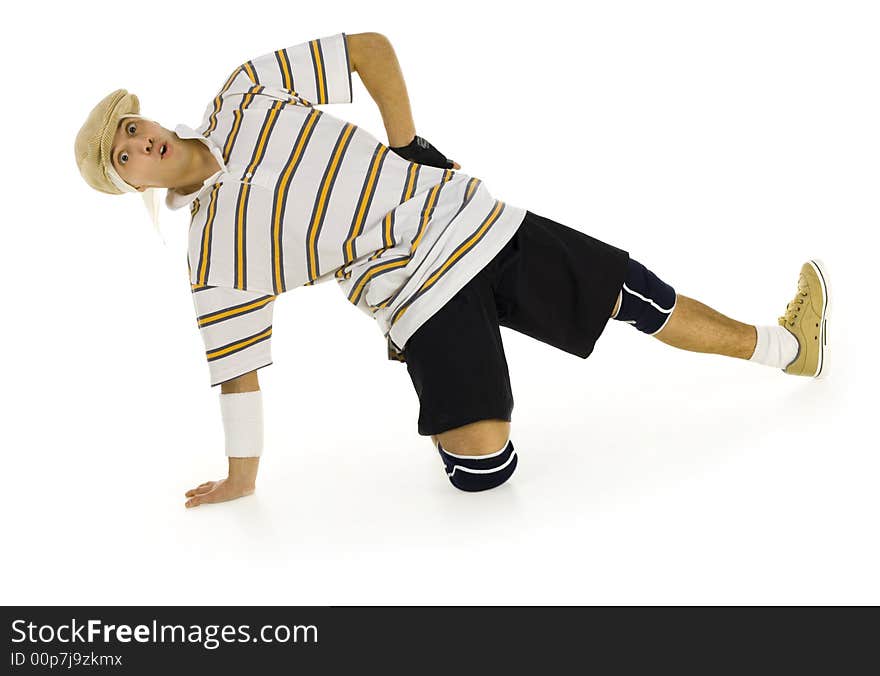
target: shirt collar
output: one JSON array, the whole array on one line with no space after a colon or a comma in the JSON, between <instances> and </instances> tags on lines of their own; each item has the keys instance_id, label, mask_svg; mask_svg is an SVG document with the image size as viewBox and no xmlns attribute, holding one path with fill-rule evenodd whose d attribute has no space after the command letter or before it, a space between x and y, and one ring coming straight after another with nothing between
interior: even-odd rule
<instances>
[{"instance_id":1,"label":"shirt collar","mask_svg":"<svg viewBox=\"0 0 880 676\"><path fill-rule=\"evenodd\" d=\"M228 171L220 149L209 139L186 125L178 124L174 130L176 135L182 139L197 139L205 144L209 149L221 168L218 172L207 178L201 187L190 193L182 194L173 189L166 190L166 206L172 210L177 210L193 202L205 187L216 180L220 175Z\"/></svg>"}]
</instances>

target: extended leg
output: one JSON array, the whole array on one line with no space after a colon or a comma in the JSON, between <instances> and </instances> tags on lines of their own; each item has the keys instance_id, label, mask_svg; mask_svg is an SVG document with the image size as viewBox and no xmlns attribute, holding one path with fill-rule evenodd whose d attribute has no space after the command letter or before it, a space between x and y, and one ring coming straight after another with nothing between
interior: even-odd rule
<instances>
[{"instance_id":1,"label":"extended leg","mask_svg":"<svg viewBox=\"0 0 880 676\"><path fill-rule=\"evenodd\" d=\"M795 335L781 326L755 326L737 321L696 300L680 294L637 261L629 259L626 277L611 317L619 321L623 321L671 346L690 351L717 354L782 368L794 360L799 351L799 343ZM791 305L797 312L802 304L797 299Z\"/></svg>"},{"instance_id":2,"label":"extended leg","mask_svg":"<svg viewBox=\"0 0 880 676\"><path fill-rule=\"evenodd\" d=\"M675 306L666 324L654 337L671 346L691 351L718 354L746 359L752 356L756 345L757 331L754 325L744 324L723 315L707 305L677 293ZM611 316L616 317L620 308L622 297L621 292Z\"/></svg>"},{"instance_id":3,"label":"extended leg","mask_svg":"<svg viewBox=\"0 0 880 676\"><path fill-rule=\"evenodd\" d=\"M665 326L654 337L671 346L691 351L724 355L749 360L754 353L757 339L756 326L739 322L724 315L697 300L678 294L674 310Z\"/></svg>"}]
</instances>

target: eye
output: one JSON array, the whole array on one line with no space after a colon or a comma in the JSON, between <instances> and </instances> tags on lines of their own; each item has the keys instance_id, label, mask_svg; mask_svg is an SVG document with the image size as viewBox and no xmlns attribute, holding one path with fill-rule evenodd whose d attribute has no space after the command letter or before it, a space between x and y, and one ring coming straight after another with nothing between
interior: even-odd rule
<instances>
[{"instance_id":1,"label":"eye","mask_svg":"<svg viewBox=\"0 0 880 676\"><path fill-rule=\"evenodd\" d=\"M128 159L127 153L120 153L118 157L118 162L123 165ZM136 129L136 124L133 122L127 124L126 129L127 132L132 133L132 128Z\"/></svg>"}]
</instances>

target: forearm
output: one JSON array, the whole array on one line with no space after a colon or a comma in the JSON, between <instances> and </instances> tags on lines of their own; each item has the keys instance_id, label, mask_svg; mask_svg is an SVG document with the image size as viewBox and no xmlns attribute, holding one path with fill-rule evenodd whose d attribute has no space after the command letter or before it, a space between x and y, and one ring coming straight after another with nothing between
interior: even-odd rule
<instances>
[{"instance_id":1,"label":"forearm","mask_svg":"<svg viewBox=\"0 0 880 676\"><path fill-rule=\"evenodd\" d=\"M254 487L258 473L260 457L230 457L228 460L228 479L233 485L243 487Z\"/></svg>"},{"instance_id":2,"label":"forearm","mask_svg":"<svg viewBox=\"0 0 880 676\"><path fill-rule=\"evenodd\" d=\"M258 471L260 456L253 457L228 457L228 469L229 481L236 485L252 487L255 483ZM260 390L256 369L239 377L221 384L221 394L231 394L256 391Z\"/></svg>"},{"instance_id":3,"label":"forearm","mask_svg":"<svg viewBox=\"0 0 880 676\"><path fill-rule=\"evenodd\" d=\"M352 68L359 76L365 87L378 106L387 132L389 145L393 147L405 146L413 139L416 133L406 86L400 66L393 48L389 40L379 33L363 33L347 36Z\"/></svg>"},{"instance_id":4,"label":"forearm","mask_svg":"<svg viewBox=\"0 0 880 676\"><path fill-rule=\"evenodd\" d=\"M256 369L234 379L221 383L221 392L224 394L256 391L260 389Z\"/></svg>"}]
</instances>

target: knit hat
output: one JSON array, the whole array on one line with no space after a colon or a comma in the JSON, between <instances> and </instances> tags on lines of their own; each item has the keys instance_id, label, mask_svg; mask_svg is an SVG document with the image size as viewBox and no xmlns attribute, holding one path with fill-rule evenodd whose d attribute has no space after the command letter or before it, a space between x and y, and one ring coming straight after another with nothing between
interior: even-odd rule
<instances>
[{"instance_id":1,"label":"knit hat","mask_svg":"<svg viewBox=\"0 0 880 676\"><path fill-rule=\"evenodd\" d=\"M122 194L128 192L140 192L121 178L112 165L110 151L120 120L124 118L141 118L138 97L124 89L117 89L102 99L92 110L76 136L75 143L75 156L78 168L85 181L94 189L109 194ZM143 200L154 227L161 237L158 221L159 215L159 197L156 189L150 188L142 192Z\"/></svg>"}]
</instances>

